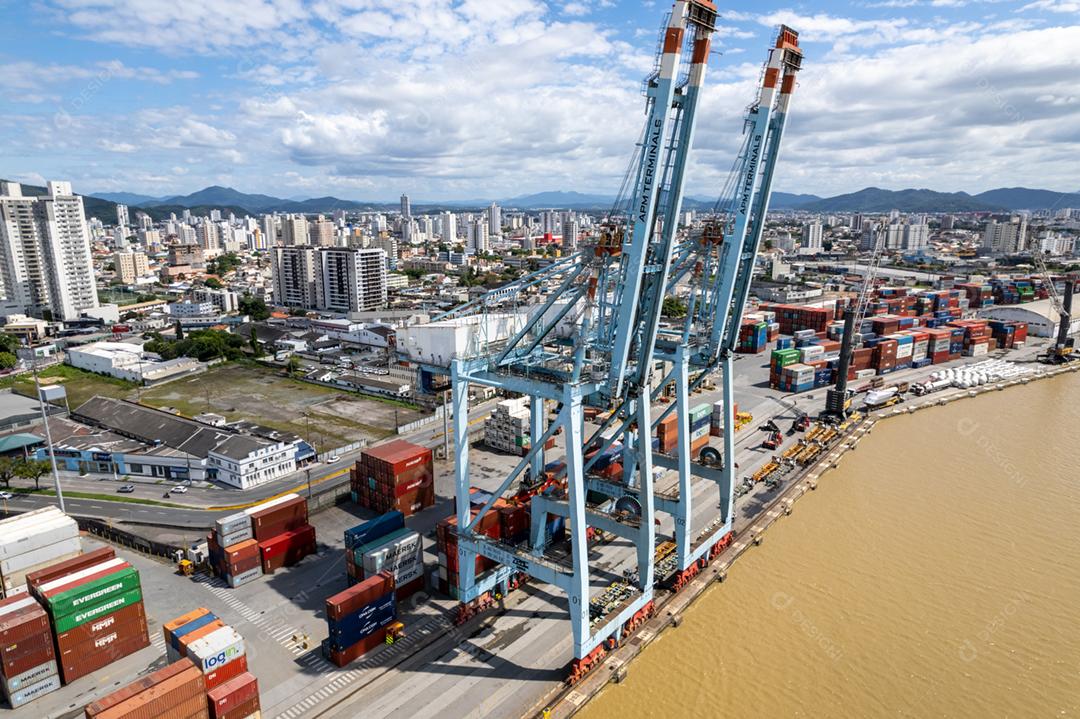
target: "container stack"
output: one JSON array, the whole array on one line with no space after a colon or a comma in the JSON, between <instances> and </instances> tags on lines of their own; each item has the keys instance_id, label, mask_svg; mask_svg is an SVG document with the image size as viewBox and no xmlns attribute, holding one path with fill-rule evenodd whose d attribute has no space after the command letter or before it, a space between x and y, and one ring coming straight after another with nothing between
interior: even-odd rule
<instances>
[{"instance_id":1,"label":"container stack","mask_svg":"<svg viewBox=\"0 0 1080 719\"><path fill-rule=\"evenodd\" d=\"M247 513L241 512L216 520L214 530L207 538L208 552L211 565L219 576L223 578L234 588L255 580L262 575L262 566L258 544L254 539L251 518Z\"/></svg>"},{"instance_id":2,"label":"container stack","mask_svg":"<svg viewBox=\"0 0 1080 719\"><path fill-rule=\"evenodd\" d=\"M439 562L439 574L438 587L441 592L457 599L458 576L459 570L457 544L457 519L455 515L442 520L436 525L437 551ZM497 512L489 511L481 519L476 532L494 539L501 538L502 526ZM485 572L495 567L495 562L479 555L475 559L475 576L479 577ZM557 536L560 527L553 521L554 526L548 528L549 534Z\"/></svg>"},{"instance_id":3,"label":"container stack","mask_svg":"<svg viewBox=\"0 0 1080 719\"><path fill-rule=\"evenodd\" d=\"M52 564L77 556L82 552L77 522L53 506L17 515L0 521L0 597L8 597L25 591L26 575Z\"/></svg>"},{"instance_id":4,"label":"container stack","mask_svg":"<svg viewBox=\"0 0 1080 719\"><path fill-rule=\"evenodd\" d=\"M271 574L278 569L295 565L316 551L316 537L314 528L308 522L307 500L293 492L244 510L250 519L253 538L258 547L262 573Z\"/></svg>"},{"instance_id":5,"label":"container stack","mask_svg":"<svg viewBox=\"0 0 1080 719\"><path fill-rule=\"evenodd\" d=\"M163 628L169 661L177 661L187 658L204 670L204 680L207 690L213 689L247 672L246 648L238 633L205 608L200 608L166 623Z\"/></svg>"},{"instance_id":6,"label":"container stack","mask_svg":"<svg viewBox=\"0 0 1080 719\"><path fill-rule=\"evenodd\" d=\"M435 504L433 453L431 449L402 440L396 440L366 450L356 464L351 475L352 488L357 501L361 506L383 513L396 510L408 517Z\"/></svg>"},{"instance_id":7,"label":"container stack","mask_svg":"<svg viewBox=\"0 0 1080 719\"><path fill-rule=\"evenodd\" d=\"M329 637L323 644L323 651L326 657L338 667L344 667L370 650L385 642L386 627L396 620L395 586L393 576L388 572L382 572L363 581L326 600L325 608Z\"/></svg>"},{"instance_id":8,"label":"container stack","mask_svg":"<svg viewBox=\"0 0 1080 719\"><path fill-rule=\"evenodd\" d=\"M143 678L86 706L84 711L86 719L156 719L160 718L195 719L209 719L210 715L203 674L190 660L182 659L154 672Z\"/></svg>"},{"instance_id":9,"label":"container stack","mask_svg":"<svg viewBox=\"0 0 1080 719\"><path fill-rule=\"evenodd\" d=\"M391 574L395 582L397 600L401 601L423 588L424 569L422 540L420 534L404 527L404 515L399 512L392 512L346 532L345 539L347 550L346 563L350 586L383 572Z\"/></svg>"},{"instance_id":10,"label":"container stack","mask_svg":"<svg viewBox=\"0 0 1080 719\"><path fill-rule=\"evenodd\" d=\"M500 451L520 455L525 453L529 447L530 429L530 419L529 398L522 397L500 401L484 424L484 442L488 447Z\"/></svg>"},{"instance_id":11,"label":"container stack","mask_svg":"<svg viewBox=\"0 0 1080 719\"><path fill-rule=\"evenodd\" d=\"M710 435L720 437L724 436L724 402L721 400L713 403L710 418ZM732 417L737 416L739 412L738 403L734 403L733 412Z\"/></svg>"},{"instance_id":12,"label":"container stack","mask_svg":"<svg viewBox=\"0 0 1080 719\"><path fill-rule=\"evenodd\" d=\"M826 303L815 305L761 304L758 310L775 312L775 319L779 326L776 330L781 334L786 334L790 335L799 330L811 330L816 333L825 332L829 323L836 318L836 302Z\"/></svg>"},{"instance_id":13,"label":"container stack","mask_svg":"<svg viewBox=\"0 0 1080 719\"><path fill-rule=\"evenodd\" d=\"M61 683L54 651L53 638L47 613L35 598L26 594L0 600L0 689L4 698L14 710L60 688Z\"/></svg>"},{"instance_id":14,"label":"container stack","mask_svg":"<svg viewBox=\"0 0 1080 719\"><path fill-rule=\"evenodd\" d=\"M261 708L257 678L246 672L208 691L208 705L210 719L248 719L261 717Z\"/></svg>"},{"instance_id":15,"label":"container stack","mask_svg":"<svg viewBox=\"0 0 1080 719\"><path fill-rule=\"evenodd\" d=\"M678 433L678 419L676 414L673 412L667 415L657 426L657 436L658 444L657 451L663 454L672 454L677 447Z\"/></svg>"},{"instance_id":16,"label":"container stack","mask_svg":"<svg viewBox=\"0 0 1080 719\"><path fill-rule=\"evenodd\" d=\"M757 354L765 351L768 343L768 323L750 318L744 318L740 325L736 352L747 354Z\"/></svg>"},{"instance_id":17,"label":"container stack","mask_svg":"<svg viewBox=\"0 0 1080 719\"><path fill-rule=\"evenodd\" d=\"M44 606L49 615L56 644L56 657L62 679L65 685L150 645L139 572L127 562L115 557L99 561L101 556L92 553L63 563L54 568L41 571L29 580L28 589Z\"/></svg>"},{"instance_id":18,"label":"container stack","mask_svg":"<svg viewBox=\"0 0 1080 719\"><path fill-rule=\"evenodd\" d=\"M712 405L704 403L691 408L690 413L690 451L692 457L697 456L698 451L708 443L710 434L710 419L712 411Z\"/></svg>"},{"instance_id":19,"label":"container stack","mask_svg":"<svg viewBox=\"0 0 1080 719\"><path fill-rule=\"evenodd\" d=\"M770 386L775 389L781 388L782 381L784 373L784 369L789 366L800 363L800 355L798 349L791 347L775 350L771 353L770 360Z\"/></svg>"}]
</instances>

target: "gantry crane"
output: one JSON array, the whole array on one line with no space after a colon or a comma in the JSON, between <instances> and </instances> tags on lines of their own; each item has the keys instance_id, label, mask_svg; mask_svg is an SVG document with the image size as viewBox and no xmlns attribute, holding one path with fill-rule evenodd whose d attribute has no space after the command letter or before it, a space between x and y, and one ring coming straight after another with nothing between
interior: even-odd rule
<instances>
[{"instance_id":1,"label":"gantry crane","mask_svg":"<svg viewBox=\"0 0 1080 719\"><path fill-rule=\"evenodd\" d=\"M452 398L458 559L458 597L464 605L509 586L520 573L554 585L568 595L576 667L634 623L652 606L655 579L656 509L676 516L677 567L684 570L716 543L690 547L690 474L717 481L722 491L722 513L716 535L730 534L733 502L733 440L726 433L723 469L692 468L689 453L688 395L710 372L723 368L728 428L733 427L732 355L761 237L788 104L801 58L796 33L784 27L772 49L757 98L746 114L746 140L735 169L737 193L721 201L713 232L689 242L679 240L677 222L717 12L710 0L675 0L661 40L655 69L645 82L646 114L644 129L620 197L593 239L578 252L435 319L470 328L468 345L444 361L420 358L421 372L448 375ZM530 397L530 448L481 508L470 509L469 385L493 387ZM552 491L530 496L531 528L527 545L513 545L480 533L483 518L528 470L532 479L542 476L546 444L558 435L564 446L566 468L549 477ZM591 527L627 540L634 546L636 570L601 617L591 616L587 540ZM679 459L654 457L651 440L653 399L673 381L679 398L664 412L679 411ZM692 314L678 333L661 329L661 302L678 282L693 280ZM545 302L529 308L528 321L516 323L517 314L500 314L497 307L508 297L535 289L548 293ZM601 454L621 443L622 477L602 479L590 472ZM680 495L658 496L653 485L655 465L680 469ZM568 556L552 551L548 516L566 517L571 546ZM606 418L590 436L585 436L584 407L603 409ZM610 504L586 504L589 489L614 499L634 498L615 512ZM652 378L659 360L675 363L658 385ZM476 557L492 559L498 566L477 577ZM557 416L548 424L544 400L559 404Z\"/></svg>"}]
</instances>

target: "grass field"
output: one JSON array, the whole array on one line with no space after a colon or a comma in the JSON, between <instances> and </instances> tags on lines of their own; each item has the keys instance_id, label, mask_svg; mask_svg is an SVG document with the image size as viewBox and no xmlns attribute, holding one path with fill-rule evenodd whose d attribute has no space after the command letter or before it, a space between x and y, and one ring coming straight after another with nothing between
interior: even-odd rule
<instances>
[{"instance_id":1,"label":"grass field","mask_svg":"<svg viewBox=\"0 0 1080 719\"><path fill-rule=\"evenodd\" d=\"M361 439L378 440L396 433L396 422L405 423L421 417L420 413L391 404L288 378L262 367L234 363L217 367L203 374L142 390L142 403L161 408L169 408L187 416L208 412L220 414L231 420L249 420L280 430L296 433L314 444L320 451L345 445Z\"/></svg>"},{"instance_id":2,"label":"grass field","mask_svg":"<svg viewBox=\"0 0 1080 719\"><path fill-rule=\"evenodd\" d=\"M127 398L134 393L135 384L123 380L99 375L62 364L58 364L47 368L38 373L42 384L61 384L67 390L69 406L73 409L96 395L118 398ZM29 397L35 397L33 375L23 373L13 380L14 391Z\"/></svg>"}]
</instances>

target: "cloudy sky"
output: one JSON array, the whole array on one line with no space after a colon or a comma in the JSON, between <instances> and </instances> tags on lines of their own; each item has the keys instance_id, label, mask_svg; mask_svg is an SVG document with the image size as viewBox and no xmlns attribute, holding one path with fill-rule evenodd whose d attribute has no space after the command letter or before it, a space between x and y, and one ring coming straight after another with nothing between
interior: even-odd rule
<instances>
[{"instance_id":1,"label":"cloudy sky","mask_svg":"<svg viewBox=\"0 0 1080 719\"><path fill-rule=\"evenodd\" d=\"M504 198L545 190L615 193L643 121L640 81L650 68L662 19L671 5L661 0L40 0L0 0L0 175L28 181L71 179L80 192L128 191L157 196L187 193L214 183L284 197L334 195L351 199L388 200L403 192L422 199ZM1080 191L1080 0L827 0L810 5L765 0L726 4L717 34L688 185L692 195L716 196L738 146L742 112L751 99L773 28L783 22L801 31L806 57L790 120L776 189L830 195L872 186L977 192L1006 185Z\"/></svg>"}]
</instances>

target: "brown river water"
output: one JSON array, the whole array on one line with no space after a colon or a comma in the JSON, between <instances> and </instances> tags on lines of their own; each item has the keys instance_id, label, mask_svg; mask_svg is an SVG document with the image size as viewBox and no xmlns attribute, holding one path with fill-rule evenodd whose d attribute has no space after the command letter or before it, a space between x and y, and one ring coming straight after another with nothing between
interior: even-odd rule
<instances>
[{"instance_id":1,"label":"brown river water","mask_svg":"<svg viewBox=\"0 0 1080 719\"><path fill-rule=\"evenodd\" d=\"M659 717L1080 717L1080 375L1068 375L988 394L879 423L853 451L765 535L765 542L735 562L724 585L716 585L689 608L679 629L668 629L630 665L626 682L610 686L579 715L587 719Z\"/></svg>"}]
</instances>

